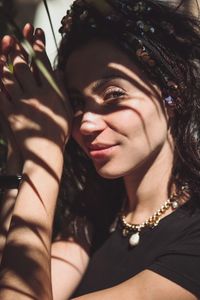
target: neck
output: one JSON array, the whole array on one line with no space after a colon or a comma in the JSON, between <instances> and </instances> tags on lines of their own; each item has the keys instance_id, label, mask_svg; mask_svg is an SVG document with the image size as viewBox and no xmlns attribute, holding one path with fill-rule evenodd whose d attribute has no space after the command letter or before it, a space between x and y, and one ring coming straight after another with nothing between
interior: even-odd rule
<instances>
[{"instance_id":1,"label":"neck","mask_svg":"<svg viewBox=\"0 0 200 300\"><path fill-rule=\"evenodd\" d=\"M126 208L127 214L127 221L134 223L140 223L151 216L154 212L160 208L169 197L171 190L169 186L169 182L171 175L173 160L173 150L167 142L159 152L154 154L144 166L139 166L136 171L131 174L124 177L124 181L128 199Z\"/></svg>"}]
</instances>

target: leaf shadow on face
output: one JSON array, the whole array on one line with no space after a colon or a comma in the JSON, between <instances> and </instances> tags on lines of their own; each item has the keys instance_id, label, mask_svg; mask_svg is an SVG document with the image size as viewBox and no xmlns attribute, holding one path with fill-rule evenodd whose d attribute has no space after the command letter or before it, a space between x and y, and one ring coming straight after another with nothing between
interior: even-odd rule
<instances>
[{"instance_id":1,"label":"leaf shadow on face","mask_svg":"<svg viewBox=\"0 0 200 300\"><path fill-rule=\"evenodd\" d=\"M139 69L135 66L134 70L126 68L127 72L118 69L113 67L109 67L107 71L108 74L115 74L107 77L118 77L125 80L131 84L134 88L136 92L136 98L138 101L142 101L146 98L152 102L155 109L157 115L160 120L164 117L164 118L168 124L168 118L166 110L162 96L161 90L159 88L156 84L151 82L145 74L139 71ZM105 115L118 111L122 111L128 109L132 110L139 118L141 122L148 146L151 147L151 141L148 135L147 125L142 113L138 109L131 106L126 98L124 102L124 100L117 97L111 101L105 100L103 104L101 103L96 103L89 108L89 104L85 109L88 111L95 112L98 114ZM80 124L82 118L82 114L86 111L83 111L83 113L77 116ZM135 79L129 75L132 71L136 74ZM129 98L134 101L134 91ZM93 82L98 82L99 78L93 78ZM88 96L88 98L91 103L94 102L92 95L90 100ZM85 85L88 86L93 84L88 81ZM137 90L141 94L138 96ZM82 94L82 98L84 99L84 94ZM97 131L96 135L99 135Z\"/></svg>"},{"instance_id":2,"label":"leaf shadow on face","mask_svg":"<svg viewBox=\"0 0 200 300\"><path fill-rule=\"evenodd\" d=\"M36 273L40 270L40 266L38 262L30 257L27 246L19 246L11 243L6 245L8 246L5 250L5 255L2 262L2 269L4 266L4 259L6 259L6 254L13 258L6 267L13 272L27 285L29 290L35 291L39 288L41 283L34 283L27 279L27 275L20 266L21 264L25 265L33 271L30 272ZM159 106L161 106L161 110L166 118L164 107L162 104L161 96L157 88L146 79L144 78L145 85L141 84L123 72L121 76L130 82L134 86L141 91L151 100L154 105L158 115L160 115L160 111ZM43 122L50 124L51 128L55 133L52 139L50 135L45 138L50 139L54 144L60 145L60 141L64 134L63 130L57 126L56 121L43 111L40 111L42 123L38 123L37 130L33 129L26 129L25 132L27 136L39 137L44 138L44 134L42 126ZM39 224L31 224L31 222L27 222L16 216L13 216L11 227L11 234L13 225L16 230L20 229L28 228L38 237L44 248L46 253L48 253L48 249L40 234L41 229ZM41 166L59 183L59 179L53 169L43 160L40 157L30 150L28 150L28 157L37 164ZM28 112L23 116L29 119L29 118L37 112L37 107L31 107L31 116L29 113L29 106L28 99L25 97L22 104L26 109L22 110ZM134 111L140 119L149 147L151 143L146 126L146 122L143 118L142 114L135 109ZM25 174L24 179L32 188L33 192L37 194L41 202L43 203L42 197L38 194L37 187L34 186L29 178ZM121 101L119 101L119 105L115 107L115 111L130 108ZM108 114L112 111L113 113L113 107L107 107L102 109L102 114ZM50 110L63 118L61 111L56 112L54 106L49 105ZM16 141L19 141L21 136L23 135L23 129L16 132ZM17 293L24 294L24 291L16 290ZM17 262L14 258L16 254L19 259ZM15 101L21 101L21 99L15 99ZM152 158L148 166L152 163ZM19 111L19 116L21 115L21 111ZM3 283L2 284L1 288L4 288ZM156 153L153 158L155 160ZM4 269L2 272L4 276ZM34 300L35 298L30 295ZM12 102L12 96L10 101ZM5 288L9 288L7 285ZM10 289L14 289L12 286Z\"/></svg>"},{"instance_id":3,"label":"leaf shadow on face","mask_svg":"<svg viewBox=\"0 0 200 300\"><path fill-rule=\"evenodd\" d=\"M151 82L147 76L138 70L137 76L142 80L138 81L137 79L130 77L129 72L124 72L117 70L111 67L108 73L117 75L131 83L131 85L143 93L145 98L152 102L155 109L155 113L157 114L158 120L166 120L166 125L170 126L166 109L164 102L162 98L162 94L159 88L156 84ZM94 112L101 114L105 116L116 111L121 111L129 109L133 110L134 114L136 114L140 121L149 149L151 149L151 138L148 133L147 123L141 111L139 111L133 107L131 108L127 99L115 99L109 104L104 105L96 103L92 110ZM76 142L71 139L70 142L72 145L70 152L70 156L72 157L72 163L74 168L74 172L81 184L82 180L79 174L81 173L81 169L78 168L76 162L79 158L81 162L80 149L76 144ZM152 154L146 162L144 172L147 172L152 165L156 158L160 149L157 148ZM85 175L86 180L87 184L83 183L83 186L90 186L91 184L95 185L94 176L91 170L91 175ZM174 148L173 140L167 135L167 142L173 154ZM92 137L86 138L93 142L100 132L97 131ZM100 79L96 77L97 78L92 78L92 83L97 81ZM141 176L138 179L138 185L144 173L141 172ZM83 165L83 173L85 169L84 164L88 164L87 163L86 159ZM80 114L78 122L80 124L82 116ZM91 84L91 82L86 82L86 86ZM93 97L91 97L90 101L94 101ZM93 198L91 195L91 202L93 202ZM89 166L87 172L90 173ZM171 183L169 183L169 192L170 188ZM82 92L82 96L84 99L84 95ZM158 135L160 129L158 127ZM77 155L76 152L76 146L77 148ZM136 72L135 68L133 72ZM112 189L111 184L110 189ZM115 200L117 196L116 194Z\"/></svg>"}]
</instances>

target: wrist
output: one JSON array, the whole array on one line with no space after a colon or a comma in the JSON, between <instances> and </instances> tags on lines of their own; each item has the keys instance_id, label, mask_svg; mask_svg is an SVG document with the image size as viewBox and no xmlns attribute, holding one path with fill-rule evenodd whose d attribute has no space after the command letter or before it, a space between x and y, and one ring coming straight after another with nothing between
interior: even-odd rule
<instances>
[{"instance_id":1,"label":"wrist","mask_svg":"<svg viewBox=\"0 0 200 300\"><path fill-rule=\"evenodd\" d=\"M3 190L18 189L20 182L22 178L22 176L20 175L14 174L16 175L11 175L5 174L7 175L0 175L0 188L3 192Z\"/></svg>"},{"instance_id":2,"label":"wrist","mask_svg":"<svg viewBox=\"0 0 200 300\"><path fill-rule=\"evenodd\" d=\"M17 157L9 157L6 162L5 169L6 176L7 175L12 175L21 174L23 165L22 160Z\"/></svg>"},{"instance_id":3,"label":"wrist","mask_svg":"<svg viewBox=\"0 0 200 300\"><path fill-rule=\"evenodd\" d=\"M25 175L29 177L33 175L34 174L43 174L43 176L51 177L55 179L59 183L62 175L64 158L63 159L63 154L59 148L55 150L50 152L50 151L46 152L45 156L43 153L39 158L39 156L33 153L32 154L29 158L25 160L22 171L23 177Z\"/></svg>"}]
</instances>

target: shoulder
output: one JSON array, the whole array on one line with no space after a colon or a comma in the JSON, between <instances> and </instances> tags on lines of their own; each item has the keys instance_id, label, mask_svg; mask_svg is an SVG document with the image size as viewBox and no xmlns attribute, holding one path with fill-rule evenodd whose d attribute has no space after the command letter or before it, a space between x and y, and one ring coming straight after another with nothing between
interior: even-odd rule
<instances>
[{"instance_id":1,"label":"shoulder","mask_svg":"<svg viewBox=\"0 0 200 300\"><path fill-rule=\"evenodd\" d=\"M166 224L165 225L170 227L169 235L171 231L172 238L165 236L168 242L155 259L153 263L148 267L148 269L155 272L176 283L186 289L195 294L200 295L199 271L200 267L200 209L198 204L194 201L190 201L185 205L178 209L176 213L166 220Z\"/></svg>"},{"instance_id":2,"label":"shoulder","mask_svg":"<svg viewBox=\"0 0 200 300\"><path fill-rule=\"evenodd\" d=\"M173 244L181 244L186 244L186 241L190 240L191 241L196 244L196 243L200 246L200 200L199 198L199 202L195 199L191 199L190 201L181 207L174 213L172 213L171 218L168 218L165 225L170 228L173 232L174 236Z\"/></svg>"}]
</instances>

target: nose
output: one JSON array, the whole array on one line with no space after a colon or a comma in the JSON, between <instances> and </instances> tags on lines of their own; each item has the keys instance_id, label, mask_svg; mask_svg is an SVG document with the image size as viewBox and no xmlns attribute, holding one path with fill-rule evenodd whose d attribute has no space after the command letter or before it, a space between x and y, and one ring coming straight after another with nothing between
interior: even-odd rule
<instances>
[{"instance_id":1,"label":"nose","mask_svg":"<svg viewBox=\"0 0 200 300\"><path fill-rule=\"evenodd\" d=\"M95 113L95 112L88 111L83 114L80 126L80 133L84 135L90 135L104 130L106 126L105 122L103 118L100 114Z\"/></svg>"}]
</instances>

